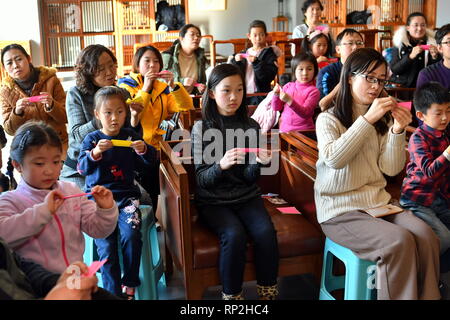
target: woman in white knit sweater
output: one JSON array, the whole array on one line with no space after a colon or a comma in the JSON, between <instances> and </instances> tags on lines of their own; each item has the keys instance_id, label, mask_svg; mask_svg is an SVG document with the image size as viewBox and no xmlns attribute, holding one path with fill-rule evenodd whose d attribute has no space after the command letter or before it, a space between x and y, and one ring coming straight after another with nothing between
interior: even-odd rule
<instances>
[{"instance_id":1,"label":"woman in white knit sweater","mask_svg":"<svg viewBox=\"0 0 450 320\"><path fill-rule=\"evenodd\" d=\"M402 170L405 164L405 128L411 121L411 115L408 110L398 106L393 97L379 97L387 76L387 63L379 52L373 49L366 48L357 50L350 55L344 64L340 79L341 87L331 108L319 115L316 124L319 154L315 187L315 197L318 220L326 236L335 242L354 251L357 256L377 263L377 287L378 299L440 299L438 286L439 276L439 242L432 229L408 211L376 219L363 211L367 209L379 207L392 202L390 194L385 190L386 182L383 173L393 177Z\"/></svg>"}]
</instances>

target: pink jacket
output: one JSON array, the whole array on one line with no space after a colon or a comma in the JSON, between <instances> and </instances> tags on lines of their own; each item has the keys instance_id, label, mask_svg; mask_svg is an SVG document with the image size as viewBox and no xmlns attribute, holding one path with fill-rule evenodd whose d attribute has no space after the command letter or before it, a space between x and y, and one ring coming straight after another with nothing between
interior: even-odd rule
<instances>
[{"instance_id":1,"label":"pink jacket","mask_svg":"<svg viewBox=\"0 0 450 320\"><path fill-rule=\"evenodd\" d=\"M0 236L20 255L41 265L50 271L61 273L67 268L64 258L61 233L56 220L43 204L44 200L49 190L36 189L30 186L22 179L16 190L4 193L0 198ZM94 238L104 238L113 232L117 225L118 211L117 205L110 209L104 209L98 208L95 202L84 197L78 197L65 200L62 206L57 210L56 214L61 222L64 236L65 250L68 262L83 261L83 255L85 246L83 232ZM54 185L65 195L77 194L82 192L74 183L59 181Z\"/></svg>"},{"instance_id":2,"label":"pink jacket","mask_svg":"<svg viewBox=\"0 0 450 320\"><path fill-rule=\"evenodd\" d=\"M283 88L283 91L291 96L293 100L291 106L283 102L278 96L274 95L272 102L272 108L276 111L282 111L280 119L280 132L287 132L295 130L310 130L315 129L313 118L314 110L318 105L320 97L320 93L319 91L312 82L305 84L296 81L287 83Z\"/></svg>"}]
</instances>

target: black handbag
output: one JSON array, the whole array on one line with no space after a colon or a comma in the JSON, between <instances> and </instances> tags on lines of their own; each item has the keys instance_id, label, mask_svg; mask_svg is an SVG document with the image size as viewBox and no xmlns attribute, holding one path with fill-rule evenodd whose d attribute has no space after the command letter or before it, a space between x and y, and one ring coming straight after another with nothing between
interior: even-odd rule
<instances>
[{"instance_id":1,"label":"black handbag","mask_svg":"<svg viewBox=\"0 0 450 320\"><path fill-rule=\"evenodd\" d=\"M177 112L173 114L173 116L168 120L163 120L159 128L167 132L163 135L163 140L166 141L170 141L173 131L179 128L179 118L180 114L181 113Z\"/></svg>"}]
</instances>

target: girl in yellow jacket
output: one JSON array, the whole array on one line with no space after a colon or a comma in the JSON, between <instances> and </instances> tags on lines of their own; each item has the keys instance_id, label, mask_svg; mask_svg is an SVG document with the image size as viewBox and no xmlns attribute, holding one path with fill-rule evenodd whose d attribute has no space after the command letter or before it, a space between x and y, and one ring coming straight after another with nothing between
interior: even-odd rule
<instances>
[{"instance_id":1,"label":"girl in yellow jacket","mask_svg":"<svg viewBox=\"0 0 450 320\"><path fill-rule=\"evenodd\" d=\"M159 149L159 144L165 131L159 128L162 121L166 119L171 114L176 112L185 111L193 108L193 101L186 90L181 83L173 81L174 77L172 72L166 70L161 72L163 64L160 52L152 46L146 46L138 49L133 58L133 72L128 76L118 81L119 86L126 89L132 97L131 110L132 116L131 123L134 128L140 123L143 130L143 138L145 142ZM158 80L158 78L165 80L165 82Z\"/></svg>"},{"instance_id":2,"label":"girl in yellow jacket","mask_svg":"<svg viewBox=\"0 0 450 320\"><path fill-rule=\"evenodd\" d=\"M165 131L159 128L162 121L166 119L170 114L182 111L186 111L193 108L193 103L192 99L182 84L178 82L174 83L174 76L172 72L166 70L162 72L163 62L160 52L152 46L146 46L138 49L133 58L133 72L128 76L118 81L119 86L126 89L130 93L132 100L130 104L131 116L131 125L136 128L140 123L142 127L144 141L159 150L160 148L159 144ZM153 206L153 212L156 212L157 204L157 200L159 193L159 160L153 168L140 170L138 179L145 190L149 193ZM158 80L162 78L166 82Z\"/></svg>"}]
</instances>

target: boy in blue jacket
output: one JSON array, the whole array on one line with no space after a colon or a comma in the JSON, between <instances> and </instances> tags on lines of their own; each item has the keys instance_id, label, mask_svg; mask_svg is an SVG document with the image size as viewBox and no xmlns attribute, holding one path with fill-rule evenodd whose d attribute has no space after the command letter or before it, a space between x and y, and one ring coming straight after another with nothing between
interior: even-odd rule
<instances>
[{"instance_id":1,"label":"boy in blue jacket","mask_svg":"<svg viewBox=\"0 0 450 320\"><path fill-rule=\"evenodd\" d=\"M135 287L140 286L139 275L139 269L142 246L142 242L140 230L141 224L141 214L139 210L139 200L141 196L139 188L135 183L134 171L143 165L151 166L156 160L156 152L155 148L147 144L132 130L123 127L129 109L126 103L126 98L120 88L109 86L98 90L94 99L96 119L100 121L102 128L87 135L84 139L78 161L77 169L80 174L86 176L86 193L95 185L103 185L111 190L119 209L118 226L113 233L104 239L95 239L100 260L108 259L101 270L104 288L118 296L123 292L128 299L134 299ZM123 277L121 277L118 249L118 240L119 232L123 261Z\"/></svg>"}]
</instances>

